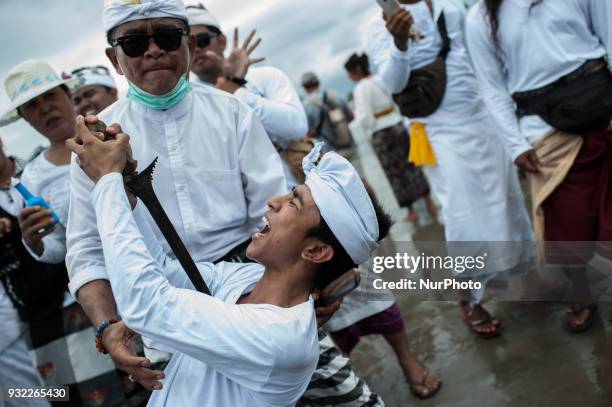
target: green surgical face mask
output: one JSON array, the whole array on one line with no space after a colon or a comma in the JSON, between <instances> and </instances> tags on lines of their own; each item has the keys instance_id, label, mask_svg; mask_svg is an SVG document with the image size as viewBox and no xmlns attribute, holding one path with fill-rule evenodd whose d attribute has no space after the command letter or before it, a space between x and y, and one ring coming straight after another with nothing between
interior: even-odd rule
<instances>
[{"instance_id":1,"label":"green surgical face mask","mask_svg":"<svg viewBox=\"0 0 612 407\"><path fill-rule=\"evenodd\" d=\"M162 95L155 95L142 90L130 81L128 81L129 88L127 96L130 99L151 109L158 110L166 110L174 106L184 99L193 88L187 79L187 74L185 73L180 78L175 88L166 94Z\"/></svg>"}]
</instances>

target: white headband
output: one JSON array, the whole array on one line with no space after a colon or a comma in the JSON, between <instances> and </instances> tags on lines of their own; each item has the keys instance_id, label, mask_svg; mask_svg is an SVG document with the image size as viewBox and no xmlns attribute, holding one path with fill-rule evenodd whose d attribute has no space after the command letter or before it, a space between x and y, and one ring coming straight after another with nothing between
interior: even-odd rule
<instances>
[{"instance_id":1,"label":"white headband","mask_svg":"<svg viewBox=\"0 0 612 407\"><path fill-rule=\"evenodd\" d=\"M196 5L189 5L186 7L186 11L188 18L188 22L190 26L199 25L209 26L214 27L221 31L221 26L217 18L208 10L200 3Z\"/></svg>"},{"instance_id":2,"label":"white headband","mask_svg":"<svg viewBox=\"0 0 612 407\"><path fill-rule=\"evenodd\" d=\"M367 261L378 246L379 228L373 204L357 171L346 159L334 152L329 152L323 155L317 163L324 143L320 142L316 144L312 151L303 159L303 167L306 178L305 184L308 186L321 215L333 233L355 264L359 265Z\"/></svg>"},{"instance_id":3,"label":"white headband","mask_svg":"<svg viewBox=\"0 0 612 407\"><path fill-rule=\"evenodd\" d=\"M187 18L184 5L182 0L105 0L103 14L103 24L104 28L107 32L120 25L130 21L158 18L176 18L187 22Z\"/></svg>"}]
</instances>

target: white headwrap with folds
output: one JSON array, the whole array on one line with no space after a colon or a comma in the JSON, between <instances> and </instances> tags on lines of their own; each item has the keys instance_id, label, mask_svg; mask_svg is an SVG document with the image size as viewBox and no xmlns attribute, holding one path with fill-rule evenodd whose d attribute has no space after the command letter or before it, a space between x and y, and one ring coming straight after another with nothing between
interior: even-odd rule
<instances>
[{"instance_id":1,"label":"white headwrap with folds","mask_svg":"<svg viewBox=\"0 0 612 407\"><path fill-rule=\"evenodd\" d=\"M221 26L218 19L208 10L200 3L196 4L186 6L186 10L190 26L201 25L212 27L214 27L221 31Z\"/></svg>"},{"instance_id":2,"label":"white headwrap with folds","mask_svg":"<svg viewBox=\"0 0 612 407\"><path fill-rule=\"evenodd\" d=\"M305 184L308 186L321 215L331 230L353 261L358 265L367 261L378 246L379 228L373 204L357 171L345 158L334 152L328 152L319 159L323 143L317 143L313 149L303 160L303 167L306 178Z\"/></svg>"},{"instance_id":3,"label":"white headwrap with folds","mask_svg":"<svg viewBox=\"0 0 612 407\"><path fill-rule=\"evenodd\" d=\"M104 0L103 21L104 28L107 32L120 25L127 22L137 20L157 18L175 18L187 21L187 18L184 4L182 0Z\"/></svg>"}]
</instances>

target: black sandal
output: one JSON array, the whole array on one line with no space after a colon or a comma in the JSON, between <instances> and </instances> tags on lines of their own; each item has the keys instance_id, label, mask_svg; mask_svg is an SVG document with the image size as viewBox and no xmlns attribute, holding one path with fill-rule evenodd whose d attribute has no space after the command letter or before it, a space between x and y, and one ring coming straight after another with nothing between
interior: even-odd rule
<instances>
[{"instance_id":1,"label":"black sandal","mask_svg":"<svg viewBox=\"0 0 612 407\"><path fill-rule=\"evenodd\" d=\"M593 324L595 315L597 310L597 303L593 303L586 306L580 307L579 309L575 310L571 308L567 309L565 315L572 315L579 316L585 309L589 309L589 314L583 323L579 325L575 325L568 322L566 317L564 320L562 325L565 331L569 333L580 333L585 332L590 329Z\"/></svg>"}]
</instances>

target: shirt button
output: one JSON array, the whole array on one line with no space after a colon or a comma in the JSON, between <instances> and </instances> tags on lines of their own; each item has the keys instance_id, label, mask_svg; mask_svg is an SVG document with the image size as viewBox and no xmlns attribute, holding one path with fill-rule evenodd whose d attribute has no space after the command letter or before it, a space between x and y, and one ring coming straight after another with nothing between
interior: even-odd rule
<instances>
[{"instance_id":1,"label":"shirt button","mask_svg":"<svg viewBox=\"0 0 612 407\"><path fill-rule=\"evenodd\" d=\"M186 189L185 188L183 185L179 185L178 187L177 185L177 191L182 192Z\"/></svg>"},{"instance_id":2,"label":"shirt button","mask_svg":"<svg viewBox=\"0 0 612 407\"><path fill-rule=\"evenodd\" d=\"M187 231L190 232L193 230L193 226L190 224L191 225L187 225L186 228Z\"/></svg>"}]
</instances>

